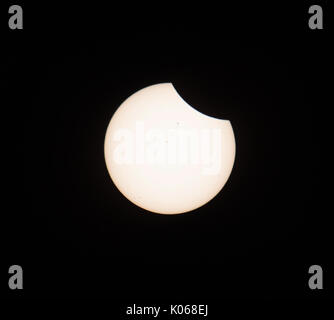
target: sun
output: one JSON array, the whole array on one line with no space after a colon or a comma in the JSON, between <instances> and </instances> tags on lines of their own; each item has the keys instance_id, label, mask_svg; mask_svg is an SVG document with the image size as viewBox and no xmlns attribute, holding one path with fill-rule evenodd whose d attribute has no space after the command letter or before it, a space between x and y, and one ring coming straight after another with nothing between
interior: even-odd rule
<instances>
[{"instance_id":1,"label":"sun","mask_svg":"<svg viewBox=\"0 0 334 320\"><path fill-rule=\"evenodd\" d=\"M204 205L218 194L228 180L234 164L236 144L233 131L230 121L215 118L204 115L187 104L179 95L171 83L162 83L147 87L136 92L123 102L112 117L106 132L104 149L107 168L112 180L120 192L129 200L136 205L149 211L162 214L179 214L193 210Z\"/></svg>"}]
</instances>

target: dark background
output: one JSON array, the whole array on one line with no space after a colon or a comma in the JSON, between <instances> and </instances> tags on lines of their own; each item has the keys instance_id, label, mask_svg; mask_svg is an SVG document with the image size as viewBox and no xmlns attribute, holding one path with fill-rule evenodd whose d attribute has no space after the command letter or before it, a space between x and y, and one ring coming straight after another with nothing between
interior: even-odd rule
<instances>
[{"instance_id":1,"label":"dark background","mask_svg":"<svg viewBox=\"0 0 334 320\"><path fill-rule=\"evenodd\" d=\"M303 2L293 7L291 2L261 3L235 3L220 1L220 6L169 3L133 5L129 2L122 5L96 3L71 5L54 2L39 4L23 3L24 17L24 30L8 30L8 6L2 5L2 67L6 76L2 91L4 152L3 181L6 185L2 213L9 220L5 224L5 258L1 259L3 287L7 286L9 265L20 264L24 271L24 291L7 291L8 297L71 298L107 297L127 303L184 301L201 303L228 298L323 298L331 295L332 271L330 261L329 224L324 221L332 212L325 206L327 173L322 173L329 146L323 139L322 130L331 128L325 124L330 103L326 98L326 91L329 87L328 74L331 61L329 5L318 2L324 9L324 30L309 30L308 25L310 3ZM105 167L103 145L106 128L117 107L131 94L144 87L161 82L172 82L182 97L191 105L205 114L230 120L236 137L237 151L233 172L222 192L208 204L192 212L176 216L157 215L138 208L123 197L113 184ZM311 291L308 287L308 268L313 264L320 264L324 270L324 291Z\"/></svg>"}]
</instances>

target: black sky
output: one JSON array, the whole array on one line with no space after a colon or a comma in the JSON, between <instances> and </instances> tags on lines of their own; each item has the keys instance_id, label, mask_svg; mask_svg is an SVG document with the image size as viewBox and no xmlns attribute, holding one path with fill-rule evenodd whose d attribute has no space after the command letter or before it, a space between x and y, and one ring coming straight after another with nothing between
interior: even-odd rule
<instances>
[{"instance_id":1,"label":"black sky","mask_svg":"<svg viewBox=\"0 0 334 320\"><path fill-rule=\"evenodd\" d=\"M325 190L320 169L324 163L326 145L319 133L326 118L328 101L324 100L331 53L329 49L329 23L324 30L313 31L308 28L308 4L292 7L292 3L233 5L228 2L217 8L162 4L137 8L93 3L76 7L57 3L40 5L24 3L24 31L5 31L4 56L0 65L8 73L3 103L3 134L9 150L3 157L5 161L4 176L8 177L4 215L9 218L5 244L7 253L3 270L12 264L22 264L25 274L25 288L23 293L7 292L12 297L113 297L124 301L190 299L251 298L291 297L314 298L326 296L327 292L311 292L307 287L309 265L318 264L330 269L329 248L325 220L329 213L324 204ZM172 82L182 97L198 110L209 115L231 120L236 138L237 150L235 166L229 180L221 193L208 204L190 213L174 216L155 215L138 208L123 197L111 182L104 162L103 145L106 128L114 111L130 95L141 88L161 82Z\"/></svg>"}]
</instances>

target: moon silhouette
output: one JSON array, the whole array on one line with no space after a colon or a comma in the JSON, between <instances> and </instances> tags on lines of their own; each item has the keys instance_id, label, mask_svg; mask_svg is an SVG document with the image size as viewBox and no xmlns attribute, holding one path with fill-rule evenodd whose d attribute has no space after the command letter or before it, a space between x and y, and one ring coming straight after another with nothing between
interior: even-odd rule
<instances>
[{"instance_id":1,"label":"moon silhouette","mask_svg":"<svg viewBox=\"0 0 334 320\"><path fill-rule=\"evenodd\" d=\"M230 121L214 118L201 113L186 103L179 95L171 83L162 83L147 87L138 91L132 95L121 104L112 117L106 131L104 149L106 165L111 178L116 187L126 198L136 205L151 212L163 214L181 214L199 208L215 197L221 190L227 181L233 168L236 148L234 134Z\"/></svg>"}]
</instances>

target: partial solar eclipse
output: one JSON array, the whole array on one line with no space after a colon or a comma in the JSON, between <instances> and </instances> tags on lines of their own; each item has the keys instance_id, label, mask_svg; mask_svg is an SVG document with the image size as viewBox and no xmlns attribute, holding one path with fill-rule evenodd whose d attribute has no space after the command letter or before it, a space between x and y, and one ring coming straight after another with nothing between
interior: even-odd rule
<instances>
[{"instance_id":1,"label":"partial solar eclipse","mask_svg":"<svg viewBox=\"0 0 334 320\"><path fill-rule=\"evenodd\" d=\"M111 118L106 134L104 147L105 159L108 171L112 180L120 192L129 200L136 205L151 212L163 214L181 214L199 208L215 197L221 190L229 178L234 162L236 145L233 131L230 121L214 118L203 114L188 105L179 95L171 83L162 83L147 87L136 92L122 103Z\"/></svg>"}]
</instances>

